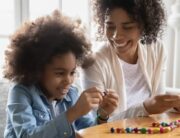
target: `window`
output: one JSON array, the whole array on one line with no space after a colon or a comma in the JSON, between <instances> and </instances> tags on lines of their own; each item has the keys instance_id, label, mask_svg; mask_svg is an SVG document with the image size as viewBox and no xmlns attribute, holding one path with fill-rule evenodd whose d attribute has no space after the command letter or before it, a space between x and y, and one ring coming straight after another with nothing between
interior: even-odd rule
<instances>
[{"instance_id":1,"label":"window","mask_svg":"<svg viewBox=\"0 0 180 138\"><path fill-rule=\"evenodd\" d=\"M8 38L10 34L14 31L15 27L14 9L14 1L12 0L4 0L6 1L1 1L0 8L0 22L1 20L0 25L0 81L2 78L2 69L4 62L4 52L7 46L9 41Z\"/></svg>"},{"instance_id":2,"label":"window","mask_svg":"<svg viewBox=\"0 0 180 138\"><path fill-rule=\"evenodd\" d=\"M89 27L90 20L89 17L90 17L89 14L89 7L88 0L62 0L62 12L69 16L73 17L80 18L84 24L88 27Z\"/></svg>"},{"instance_id":3,"label":"window","mask_svg":"<svg viewBox=\"0 0 180 138\"><path fill-rule=\"evenodd\" d=\"M60 1L58 0L29 0L29 6L30 12L29 10L30 16L29 14L30 18L30 19L34 19L40 16L46 15L52 13L52 11L54 11L56 9L60 9Z\"/></svg>"},{"instance_id":4,"label":"window","mask_svg":"<svg viewBox=\"0 0 180 138\"><path fill-rule=\"evenodd\" d=\"M0 5L0 22L1 20L0 25L0 37L4 37L9 35L14 29L14 2L11 0L4 0L6 1L2 1L2 3Z\"/></svg>"}]
</instances>

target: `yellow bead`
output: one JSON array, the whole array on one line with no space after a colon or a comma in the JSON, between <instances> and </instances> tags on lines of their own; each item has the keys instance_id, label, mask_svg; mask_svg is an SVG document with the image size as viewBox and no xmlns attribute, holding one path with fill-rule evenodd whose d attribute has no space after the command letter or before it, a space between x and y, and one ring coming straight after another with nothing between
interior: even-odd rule
<instances>
[{"instance_id":1,"label":"yellow bead","mask_svg":"<svg viewBox=\"0 0 180 138\"><path fill-rule=\"evenodd\" d=\"M153 128L153 133L160 133L160 128Z\"/></svg>"}]
</instances>

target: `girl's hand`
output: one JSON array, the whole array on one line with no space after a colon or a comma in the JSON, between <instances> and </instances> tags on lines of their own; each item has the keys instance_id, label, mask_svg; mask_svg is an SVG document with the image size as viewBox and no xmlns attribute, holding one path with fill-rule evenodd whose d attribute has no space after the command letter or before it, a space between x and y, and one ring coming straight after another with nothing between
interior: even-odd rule
<instances>
[{"instance_id":1,"label":"girl's hand","mask_svg":"<svg viewBox=\"0 0 180 138\"><path fill-rule=\"evenodd\" d=\"M115 110L118 106L119 98L118 94L114 91L110 89L109 88L103 97L103 100L101 104L100 105L99 109L103 108L101 109L104 111L100 112L100 113L103 118L103 116L105 117L109 116L111 113L115 111ZM101 111L100 109L99 111Z\"/></svg>"},{"instance_id":2,"label":"girl's hand","mask_svg":"<svg viewBox=\"0 0 180 138\"><path fill-rule=\"evenodd\" d=\"M74 106L68 110L67 115L70 119L69 120L70 122L73 121L78 118L88 113L91 109L99 107L99 105L102 101L103 97L102 99L102 93L98 88L94 87L86 90L82 93Z\"/></svg>"},{"instance_id":3,"label":"girl's hand","mask_svg":"<svg viewBox=\"0 0 180 138\"><path fill-rule=\"evenodd\" d=\"M146 100L145 102L144 100L144 106L148 113L151 114L157 114L162 113L167 110L174 107L180 107L180 96L178 95L166 94L164 95L158 95Z\"/></svg>"}]
</instances>

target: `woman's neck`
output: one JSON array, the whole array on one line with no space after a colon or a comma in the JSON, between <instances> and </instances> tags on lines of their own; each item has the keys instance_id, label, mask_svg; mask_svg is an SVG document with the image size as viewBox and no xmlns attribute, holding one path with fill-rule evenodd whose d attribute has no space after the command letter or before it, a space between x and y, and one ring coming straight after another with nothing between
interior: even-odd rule
<instances>
[{"instance_id":1,"label":"woman's neck","mask_svg":"<svg viewBox=\"0 0 180 138\"><path fill-rule=\"evenodd\" d=\"M137 48L135 52L131 54L132 53L125 54L127 53L121 54L123 53L120 54L117 52L118 57L122 60L130 64L136 64L138 59L138 51Z\"/></svg>"}]
</instances>

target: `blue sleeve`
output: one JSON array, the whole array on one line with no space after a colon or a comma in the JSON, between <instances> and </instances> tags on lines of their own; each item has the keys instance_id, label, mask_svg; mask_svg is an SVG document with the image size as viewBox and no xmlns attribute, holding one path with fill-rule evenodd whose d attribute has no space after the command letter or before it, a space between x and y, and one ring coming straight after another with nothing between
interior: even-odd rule
<instances>
[{"instance_id":1,"label":"blue sleeve","mask_svg":"<svg viewBox=\"0 0 180 138\"><path fill-rule=\"evenodd\" d=\"M96 118L97 117L93 116L92 112L89 112L89 113L81 117L74 122L74 124L73 124L75 129L77 130L86 128L97 124L96 122ZM78 93L79 95L79 93L77 88L75 87L71 87L71 89L69 93L70 98L71 96L72 101L73 101L71 106L73 106L77 101L79 97Z\"/></svg>"},{"instance_id":2,"label":"blue sleeve","mask_svg":"<svg viewBox=\"0 0 180 138\"><path fill-rule=\"evenodd\" d=\"M85 128L96 125L97 124L96 117L91 114L93 113L89 112L88 114L83 116L75 121L75 124L76 130L84 129Z\"/></svg>"},{"instance_id":3,"label":"blue sleeve","mask_svg":"<svg viewBox=\"0 0 180 138\"><path fill-rule=\"evenodd\" d=\"M32 101L31 96L28 92L26 88L16 87L16 89L13 89L9 94L8 104L7 109L8 107L8 113L12 127L16 135L15 137L28 138L55 138L60 137L58 138L64 137L68 137L72 136L73 132L72 128L68 121L67 121L65 113L62 114L54 119L53 120L47 119L43 122L42 120L40 125L34 114L32 107Z\"/></svg>"}]
</instances>

